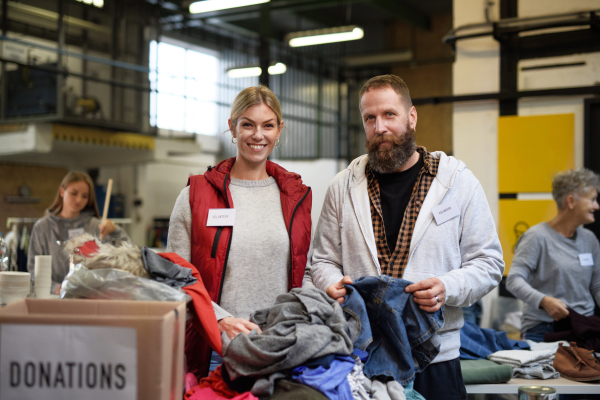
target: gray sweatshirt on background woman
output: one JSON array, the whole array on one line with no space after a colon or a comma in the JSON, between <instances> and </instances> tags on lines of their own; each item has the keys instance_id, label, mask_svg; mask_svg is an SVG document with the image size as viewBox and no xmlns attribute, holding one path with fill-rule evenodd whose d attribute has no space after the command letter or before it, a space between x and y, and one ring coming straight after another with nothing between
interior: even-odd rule
<instances>
[{"instance_id":1,"label":"gray sweatshirt on background woman","mask_svg":"<svg viewBox=\"0 0 600 400\"><path fill-rule=\"evenodd\" d=\"M102 221L95 217L92 211L82 211L79 216L69 219L50 214L36 222L32 230L29 243L27 269L34 277L35 269L35 255L52 255L52 291L62 283L69 270L69 258L63 251L64 245L70 238L83 233L88 233L99 238L100 232L98 227ZM102 241L110 244L118 245L123 241L131 241L123 229L117 226L115 230L106 236Z\"/></svg>"},{"instance_id":2,"label":"gray sweatshirt on background woman","mask_svg":"<svg viewBox=\"0 0 600 400\"><path fill-rule=\"evenodd\" d=\"M545 222L543 222L532 227L523 234L517 244L506 284L507 289L516 297L524 302L521 331L524 332L543 322L553 322L553 319L540 305L545 295L558 298L579 314L586 316L594 315L594 297L600 305L600 245L594 234L581 226L577 228L574 238L568 238L561 235ZM592 254L593 265L581 265L579 254Z\"/></svg>"}]
</instances>

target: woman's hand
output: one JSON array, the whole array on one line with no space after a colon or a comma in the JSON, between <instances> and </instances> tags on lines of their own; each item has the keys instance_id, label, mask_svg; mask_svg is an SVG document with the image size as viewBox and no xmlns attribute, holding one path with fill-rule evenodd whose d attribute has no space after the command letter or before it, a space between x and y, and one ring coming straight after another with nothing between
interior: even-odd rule
<instances>
[{"instance_id":1,"label":"woman's hand","mask_svg":"<svg viewBox=\"0 0 600 400\"><path fill-rule=\"evenodd\" d=\"M227 317L218 321L219 328L221 332L225 332L230 339L232 339L236 336L241 333L248 334L253 330L257 330L258 335L262 332L259 326L245 319L239 318Z\"/></svg>"},{"instance_id":2,"label":"woman's hand","mask_svg":"<svg viewBox=\"0 0 600 400\"><path fill-rule=\"evenodd\" d=\"M565 318L569 316L569 312L565 303L559 299L547 296L542 299L540 306L545 309L552 318L556 321Z\"/></svg>"},{"instance_id":3,"label":"woman's hand","mask_svg":"<svg viewBox=\"0 0 600 400\"><path fill-rule=\"evenodd\" d=\"M113 221L109 220L104 221L106 222L100 224L99 226L100 232L100 238L103 239L103 238L116 230L116 226Z\"/></svg>"}]
</instances>

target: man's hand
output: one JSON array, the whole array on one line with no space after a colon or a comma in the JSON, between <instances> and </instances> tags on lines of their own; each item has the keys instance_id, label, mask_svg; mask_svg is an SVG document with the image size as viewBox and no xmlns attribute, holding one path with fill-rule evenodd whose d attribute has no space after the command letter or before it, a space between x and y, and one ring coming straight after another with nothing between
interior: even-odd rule
<instances>
[{"instance_id":1,"label":"man's hand","mask_svg":"<svg viewBox=\"0 0 600 400\"><path fill-rule=\"evenodd\" d=\"M344 296L346 295L346 289L343 284L352 284L352 279L348 276L344 276L341 281L329 286L326 290L326 293L332 298L336 300L341 304L342 304L344 300Z\"/></svg>"},{"instance_id":2,"label":"man's hand","mask_svg":"<svg viewBox=\"0 0 600 400\"><path fill-rule=\"evenodd\" d=\"M565 318L569 316L569 312L565 303L559 299L547 296L542 299L540 306L545 309L552 318L556 321Z\"/></svg>"},{"instance_id":3,"label":"man's hand","mask_svg":"<svg viewBox=\"0 0 600 400\"><path fill-rule=\"evenodd\" d=\"M415 302L419 304L421 309L428 312L435 312L440 309L445 301L445 287L439 278L434 277L410 285L405 288L405 292L413 293Z\"/></svg>"},{"instance_id":4,"label":"man's hand","mask_svg":"<svg viewBox=\"0 0 600 400\"><path fill-rule=\"evenodd\" d=\"M226 317L218 321L219 328L221 332L225 332L230 339L232 339L239 334L243 333L247 335L253 330L257 330L258 335L262 332L259 326L245 319L241 318Z\"/></svg>"}]
</instances>

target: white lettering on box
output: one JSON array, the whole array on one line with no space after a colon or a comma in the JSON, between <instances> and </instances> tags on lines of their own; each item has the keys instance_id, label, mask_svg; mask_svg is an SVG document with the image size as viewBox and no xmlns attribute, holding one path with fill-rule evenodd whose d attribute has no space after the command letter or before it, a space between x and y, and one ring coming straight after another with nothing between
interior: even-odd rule
<instances>
[{"instance_id":1,"label":"white lettering on box","mask_svg":"<svg viewBox=\"0 0 600 400\"><path fill-rule=\"evenodd\" d=\"M0 399L5 400L36 398L55 400L70 398L132 400L137 399L137 331L133 328L94 326L62 325L2 324L0 328Z\"/></svg>"}]
</instances>

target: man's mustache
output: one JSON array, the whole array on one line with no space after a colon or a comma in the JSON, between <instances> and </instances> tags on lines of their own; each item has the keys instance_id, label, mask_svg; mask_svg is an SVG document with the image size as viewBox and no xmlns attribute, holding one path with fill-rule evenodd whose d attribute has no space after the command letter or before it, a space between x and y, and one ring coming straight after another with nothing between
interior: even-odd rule
<instances>
[{"instance_id":1,"label":"man's mustache","mask_svg":"<svg viewBox=\"0 0 600 400\"><path fill-rule=\"evenodd\" d=\"M400 146L405 142L405 138L400 138L394 135L375 135L367 144L367 150L370 152L378 150L379 146L383 143L388 143L392 144L392 148Z\"/></svg>"}]
</instances>

